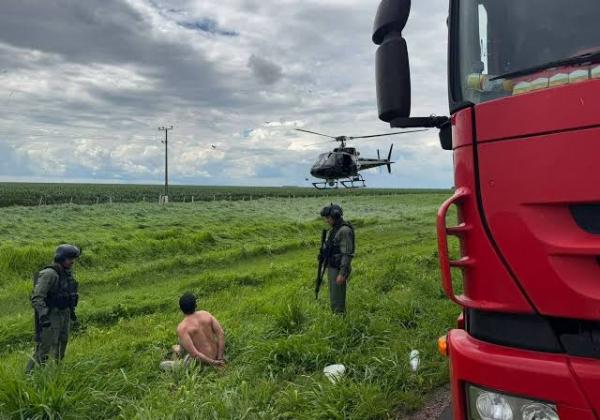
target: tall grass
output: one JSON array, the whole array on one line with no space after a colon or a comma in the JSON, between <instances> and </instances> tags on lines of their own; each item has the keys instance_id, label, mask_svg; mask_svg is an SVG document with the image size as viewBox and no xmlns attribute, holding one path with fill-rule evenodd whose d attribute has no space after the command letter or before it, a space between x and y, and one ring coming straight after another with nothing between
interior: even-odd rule
<instances>
[{"instance_id":1,"label":"tall grass","mask_svg":"<svg viewBox=\"0 0 600 420\"><path fill-rule=\"evenodd\" d=\"M347 317L338 317L329 313L326 286L317 302L314 298L315 255L322 226L316 215L323 203L318 198L274 199L241 203L201 203L174 205L162 210L149 204L84 207L74 206L4 209L0 223L0 265L6 274L0 282L0 418L80 419L85 418L164 418L183 419L262 418L326 419L335 418L375 419L401 416L418 408L428 392L448 381L445 361L436 355L435 341L453 322L458 312L443 296L437 278L434 229L430 222L443 195L417 195L343 198L349 219L356 222L358 251L349 288ZM62 242L77 243L85 250L76 274L81 282L80 324L71 339L64 364L39 370L30 377L22 373L30 351L32 319L28 300L32 272L50 258L53 245ZM198 294L200 306L214 313L226 330L228 366L224 371L203 368L189 372L160 373L158 366L176 340L175 327L179 319L177 297L188 289ZM348 369L344 379L333 385L321 372L330 363L344 363ZM408 352L416 347L422 354L421 368L414 373L408 365Z\"/></svg>"}]
</instances>

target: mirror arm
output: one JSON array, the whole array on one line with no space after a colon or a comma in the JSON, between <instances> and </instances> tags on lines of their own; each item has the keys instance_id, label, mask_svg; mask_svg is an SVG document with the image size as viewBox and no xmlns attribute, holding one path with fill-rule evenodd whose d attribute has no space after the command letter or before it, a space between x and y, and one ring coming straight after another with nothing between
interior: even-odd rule
<instances>
[{"instance_id":1,"label":"mirror arm","mask_svg":"<svg viewBox=\"0 0 600 420\"><path fill-rule=\"evenodd\" d=\"M396 118L391 121L390 126L393 128L415 128L419 127L432 128L438 128L441 147L445 150L452 150L452 133L450 119L445 116L429 116L431 117L403 118Z\"/></svg>"},{"instance_id":2,"label":"mirror arm","mask_svg":"<svg viewBox=\"0 0 600 420\"><path fill-rule=\"evenodd\" d=\"M416 128L420 127L431 128L436 128L441 129L445 126L450 123L449 117L443 116L432 116L428 117L412 117L404 118L402 117L393 119L390 123L391 128Z\"/></svg>"}]
</instances>

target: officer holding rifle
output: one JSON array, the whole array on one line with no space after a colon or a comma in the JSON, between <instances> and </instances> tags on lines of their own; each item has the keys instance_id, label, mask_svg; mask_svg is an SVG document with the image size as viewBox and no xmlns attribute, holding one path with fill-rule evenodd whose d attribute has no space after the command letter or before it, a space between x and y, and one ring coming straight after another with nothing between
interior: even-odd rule
<instances>
[{"instance_id":1,"label":"officer holding rifle","mask_svg":"<svg viewBox=\"0 0 600 420\"><path fill-rule=\"evenodd\" d=\"M330 227L329 231L324 230L321 239L321 246L319 256L319 266L315 290L317 298L325 270L327 270L329 286L330 303L332 312L338 314L344 314L346 311L346 291L349 278L351 274L351 263L355 253L355 240L354 229L352 225L343 219L343 209L335 203L325 207L321 210L320 214L323 219Z\"/></svg>"}]
</instances>

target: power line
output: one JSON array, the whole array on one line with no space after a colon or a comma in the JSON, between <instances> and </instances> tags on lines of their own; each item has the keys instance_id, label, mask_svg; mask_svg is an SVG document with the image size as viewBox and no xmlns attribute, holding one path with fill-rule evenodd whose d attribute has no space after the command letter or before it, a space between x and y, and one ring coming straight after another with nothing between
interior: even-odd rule
<instances>
[{"instance_id":1,"label":"power line","mask_svg":"<svg viewBox=\"0 0 600 420\"><path fill-rule=\"evenodd\" d=\"M165 185L164 192L165 200L169 201L168 200L168 132L169 130L173 130L173 126L171 125L170 127L166 127L162 126L157 129L160 131L164 131L165 133L165 139L163 142L165 146Z\"/></svg>"},{"instance_id":2,"label":"power line","mask_svg":"<svg viewBox=\"0 0 600 420\"><path fill-rule=\"evenodd\" d=\"M59 133L45 134L38 134L16 133L0 133L0 137L10 138L15 139L24 140L28 140L31 138L36 138L52 140L61 139L67 138L76 141L90 140L97 141L103 140L124 141L142 141L146 142L149 140L142 138L137 138L118 136L120 137L97 137L93 136L71 135L67 135Z\"/></svg>"},{"instance_id":3,"label":"power line","mask_svg":"<svg viewBox=\"0 0 600 420\"><path fill-rule=\"evenodd\" d=\"M102 140L125 141L129 142L133 141L140 142L148 142L146 136L136 134L112 136L108 136L97 133L72 133L56 131L50 131L42 132L48 129L39 129L35 132L29 131L31 132L0 131L0 138L3 137L9 139L29 140L33 138L37 138L50 140L61 139L71 139L77 141L88 140L97 141Z\"/></svg>"}]
</instances>

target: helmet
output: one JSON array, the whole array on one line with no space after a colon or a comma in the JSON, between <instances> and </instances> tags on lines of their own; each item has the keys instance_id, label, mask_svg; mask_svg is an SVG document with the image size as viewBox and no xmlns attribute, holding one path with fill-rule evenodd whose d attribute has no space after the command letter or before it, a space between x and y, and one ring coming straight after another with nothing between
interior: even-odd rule
<instances>
[{"instance_id":1,"label":"helmet","mask_svg":"<svg viewBox=\"0 0 600 420\"><path fill-rule=\"evenodd\" d=\"M67 244L64 244L57 247L55 252L54 261L57 262L63 262L68 259L73 259L78 258L81 254L80 249L75 246Z\"/></svg>"},{"instance_id":2,"label":"helmet","mask_svg":"<svg viewBox=\"0 0 600 420\"><path fill-rule=\"evenodd\" d=\"M324 207L319 214L323 217L327 217L329 216L336 220L340 219L343 215L343 210L341 206L332 203L328 206Z\"/></svg>"}]
</instances>

